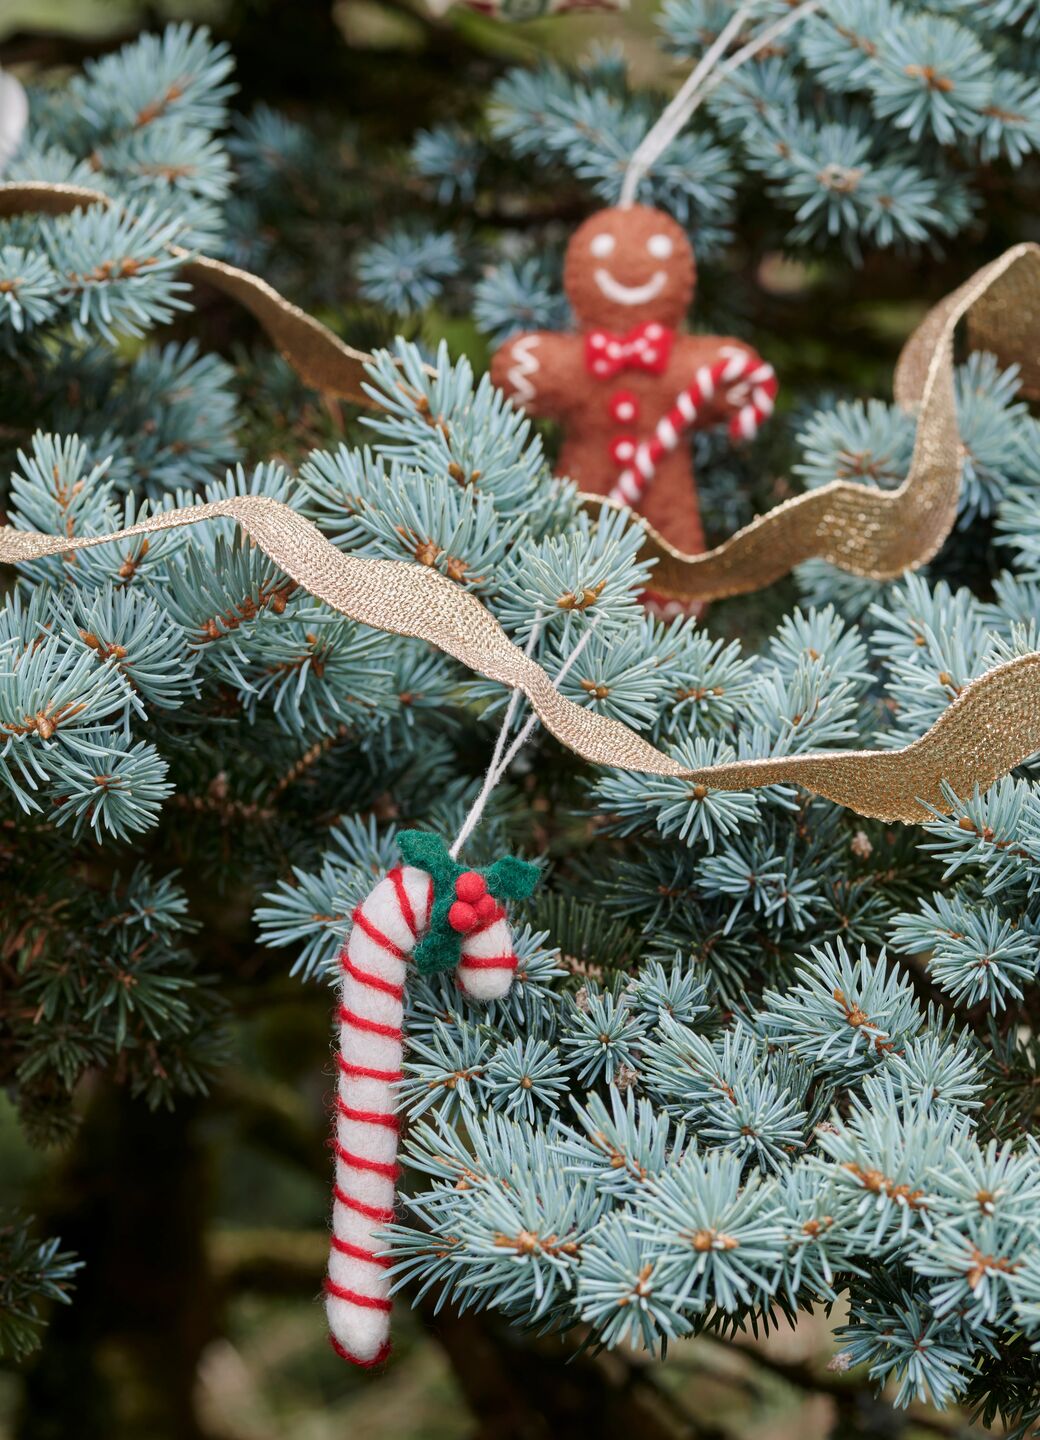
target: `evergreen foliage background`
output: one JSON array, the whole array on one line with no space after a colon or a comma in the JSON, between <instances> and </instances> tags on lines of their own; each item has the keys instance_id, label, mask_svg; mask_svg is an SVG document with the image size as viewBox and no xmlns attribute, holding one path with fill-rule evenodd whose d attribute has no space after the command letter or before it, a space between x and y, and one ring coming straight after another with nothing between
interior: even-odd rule
<instances>
[{"instance_id":1,"label":"evergreen foliage background","mask_svg":"<svg viewBox=\"0 0 1040 1440\"><path fill-rule=\"evenodd\" d=\"M8 573L0 618L0 1425L13 1437L386 1434L884 1435L1003 1425L1025 1437L1040 1416L1040 811L1033 764L918 831L868 822L790 791L697 794L679 782L594 772L538 740L499 791L473 844L475 864L508 847L545 860L545 883L517 921L523 979L506 1003L468 1009L446 981L411 986L408 1201L396 1228L400 1273L420 1317L397 1313L400 1360L381 1378L352 1375L326 1352L318 1312L327 1202L328 977L348 913L393 855L396 828L457 829L486 762L504 696L421 646L364 631L297 593L227 527L169 534ZM483 599L551 671L597 626L563 689L695 762L829 745L900 745L922 733L973 675L1038 645L1040 434L1012 370L965 358L958 379L966 471L958 531L928 571L876 587L813 565L773 590L666 628L639 609L638 530L579 513L572 487L550 477L554 432L535 432L480 379L490 344L519 325L565 325L558 265L570 229L616 193L626 152L729 9L714 0L506 29L462 14L440 23L401 2L212 9L212 31L107 5L78 36L11 24L0 53L33 83L29 140L5 177L89 184L120 198L122 210L0 223L0 472L9 523L96 534L168 504L248 490L281 497L315 520L338 545L435 566ZM649 194L690 225L701 263L696 323L746 337L777 365L784 410L750 451L698 439L698 472L716 540L798 486L906 473L914 426L888 403L891 365L926 306L1015 239L1032 238L1040 26L1026 0L832 0L828 18L718 91L671 150ZM411 390L384 351L370 381L389 408L373 418L305 391L241 316L206 294L189 294L164 247L222 254L262 275L359 346L394 347ZM784 1339L787 1319L814 1310L809 1349Z\"/></svg>"}]
</instances>

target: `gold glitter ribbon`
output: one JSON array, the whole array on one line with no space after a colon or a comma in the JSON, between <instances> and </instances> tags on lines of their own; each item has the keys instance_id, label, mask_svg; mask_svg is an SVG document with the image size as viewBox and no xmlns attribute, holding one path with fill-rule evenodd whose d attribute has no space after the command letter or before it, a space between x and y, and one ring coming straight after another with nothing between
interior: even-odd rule
<instances>
[{"instance_id":1,"label":"gold glitter ribbon","mask_svg":"<svg viewBox=\"0 0 1040 1440\"><path fill-rule=\"evenodd\" d=\"M548 731L574 752L591 763L690 781L692 798L704 797L697 788L740 790L791 781L861 814L887 820L918 821L928 817L928 804L949 809L940 784L945 779L958 795L968 795L976 784L984 788L1040 748L1040 654L1030 654L998 667L968 685L924 737L898 751L839 751L729 763L691 770L655 748L625 724L599 715L559 694L545 670L513 644L482 602L434 569L405 562L354 556L338 549L309 521L282 502L263 496L242 496L163 512L126 529L99 536L69 538L0 527L0 562L17 563L123 541L213 519L230 518L300 587L350 618L382 631L426 640L473 671L524 693Z\"/></svg>"},{"instance_id":2,"label":"gold glitter ribbon","mask_svg":"<svg viewBox=\"0 0 1040 1440\"><path fill-rule=\"evenodd\" d=\"M110 535L69 538L0 528L0 562L18 563L224 517L232 519L296 583L346 616L383 631L424 639L474 671L525 694L544 725L560 742L591 763L689 781L693 800L705 789L738 790L791 782L866 816L912 822L949 807L941 782L962 797L987 786L1040 748L1040 654L1030 654L997 667L968 685L924 737L898 751L839 751L727 763L690 771L621 724L562 697L543 668L516 648L481 602L433 569L401 562L353 556L336 548L310 521L270 497L246 496L169 511ZM959 319L967 319L970 343L1021 365L1026 393L1040 393L1040 246L1020 245L989 265L932 310L904 348L896 371L895 392L900 404L918 409L918 428L910 474L900 488L889 493L839 481L784 503L705 556L689 557L674 550L647 527L646 553L659 559L653 589L683 599L707 599L759 589L814 555L857 574L885 580L930 558L941 546L955 518L961 460L953 386L953 335ZM360 386L367 356L352 349L256 277L221 262L185 257L184 274L216 286L250 310L304 381L330 393L371 405ZM31 211L55 214L109 198L74 186L0 184L0 216Z\"/></svg>"},{"instance_id":3,"label":"gold glitter ribbon","mask_svg":"<svg viewBox=\"0 0 1040 1440\"><path fill-rule=\"evenodd\" d=\"M915 443L908 476L897 489L886 491L841 479L788 500L750 523L712 551L692 556L677 550L649 526L640 558L657 560L651 585L656 594L682 601L715 599L755 591L784 576L799 564L816 557L852 574L879 581L890 580L927 562L938 552L955 523L963 455L955 405L953 343L957 323L965 319L970 348L993 351L1002 365L1020 364L1023 390L1032 396L1040 392L1040 246L1026 242L1007 251L934 307L906 342L897 364L893 388L897 404L918 416Z\"/></svg>"},{"instance_id":4,"label":"gold glitter ribbon","mask_svg":"<svg viewBox=\"0 0 1040 1440\"><path fill-rule=\"evenodd\" d=\"M198 256L179 247L171 247L171 252L184 258L179 272L192 283L202 283L228 296L256 317L274 345L305 383L323 392L374 409L376 404L362 389L366 365L374 357L349 346L316 319L288 301L258 276L219 260ZM110 205L114 202L104 193L73 185L38 182L0 183L0 218L29 213L60 215L95 204Z\"/></svg>"},{"instance_id":5,"label":"gold glitter ribbon","mask_svg":"<svg viewBox=\"0 0 1040 1440\"><path fill-rule=\"evenodd\" d=\"M970 348L992 350L1002 364L1019 363L1025 394L1040 395L1040 246L1025 242L984 267L930 311L904 346L893 377L896 402L917 415L917 432L910 468L904 483L891 492L841 479L790 499L757 518L710 552L691 556L674 548L646 521L641 558L656 561L652 584L655 594L683 602L711 600L762 589L808 559L820 558L847 572L883 582L931 560L950 533L956 517L962 459L954 393L953 344L957 323L965 319ZM306 383L324 392L372 408L376 403L363 389L364 367L374 357L352 348L258 277L237 267L172 247L183 258L182 275L217 289L253 314L281 354ZM23 213L64 214L89 204L113 204L110 197L87 188L41 182L0 184L0 217ZM590 508L604 504L601 496L584 497Z\"/></svg>"}]
</instances>

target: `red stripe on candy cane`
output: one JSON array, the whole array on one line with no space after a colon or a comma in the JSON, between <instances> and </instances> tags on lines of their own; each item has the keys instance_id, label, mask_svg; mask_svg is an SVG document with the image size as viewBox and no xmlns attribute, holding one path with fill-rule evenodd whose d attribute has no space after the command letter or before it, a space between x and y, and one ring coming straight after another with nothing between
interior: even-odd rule
<instances>
[{"instance_id":1,"label":"red stripe on candy cane","mask_svg":"<svg viewBox=\"0 0 1040 1440\"><path fill-rule=\"evenodd\" d=\"M400 1027L386 1024L358 1015L341 1005L338 1012L340 1023L365 1032L380 1035L393 1039L401 1039L403 1033Z\"/></svg>"},{"instance_id":2,"label":"red stripe on candy cane","mask_svg":"<svg viewBox=\"0 0 1040 1440\"><path fill-rule=\"evenodd\" d=\"M333 1235L330 1240L333 1248L338 1252L359 1260L387 1269L391 1263L389 1257L376 1254Z\"/></svg>"},{"instance_id":3,"label":"red stripe on candy cane","mask_svg":"<svg viewBox=\"0 0 1040 1440\"><path fill-rule=\"evenodd\" d=\"M389 872L389 877L394 886L397 899L401 914L413 938L417 936L417 924L412 906L404 882L402 869L399 865Z\"/></svg>"},{"instance_id":4,"label":"red stripe on candy cane","mask_svg":"<svg viewBox=\"0 0 1040 1440\"><path fill-rule=\"evenodd\" d=\"M381 1364L389 1355L391 1349L388 1341L376 1355L369 1359L365 1359L353 1354L337 1341L336 1336L329 1334L330 1344L337 1355L342 1359L356 1366L363 1368L373 1368Z\"/></svg>"},{"instance_id":5,"label":"red stripe on candy cane","mask_svg":"<svg viewBox=\"0 0 1040 1440\"><path fill-rule=\"evenodd\" d=\"M360 1307L375 1309L388 1313L392 1307L390 1299L365 1295L339 1285L330 1280L326 1280L325 1285L326 1293L339 1299L348 1301L352 1304Z\"/></svg>"},{"instance_id":6,"label":"red stripe on candy cane","mask_svg":"<svg viewBox=\"0 0 1040 1440\"><path fill-rule=\"evenodd\" d=\"M378 1223L384 1224L390 1223L394 1217L394 1210L390 1208L369 1205L344 1191L337 1184L333 1191L335 1203Z\"/></svg>"},{"instance_id":7,"label":"red stripe on candy cane","mask_svg":"<svg viewBox=\"0 0 1040 1440\"><path fill-rule=\"evenodd\" d=\"M368 1172L392 1180L396 1180L400 1172L396 1162L383 1162L348 1150L338 1142L334 1142L334 1149L338 1160L350 1169Z\"/></svg>"},{"instance_id":8,"label":"red stripe on candy cane","mask_svg":"<svg viewBox=\"0 0 1040 1440\"><path fill-rule=\"evenodd\" d=\"M637 504L653 480L660 461L678 446L684 433L695 425L705 406L713 399L718 387L727 386L726 403L734 411L728 426L731 437L737 440L753 438L763 420L772 413L778 384L773 368L748 351L735 347L724 347L714 365L700 367L693 383L679 394L674 405L657 423L653 436L638 445L632 463L623 470L609 493L609 499L630 505Z\"/></svg>"},{"instance_id":9,"label":"red stripe on candy cane","mask_svg":"<svg viewBox=\"0 0 1040 1440\"><path fill-rule=\"evenodd\" d=\"M345 950L340 957L340 964L342 969L353 978L368 987L393 996L399 1000L403 1000L404 992L403 985L394 984L359 968L351 962Z\"/></svg>"},{"instance_id":10,"label":"red stripe on candy cane","mask_svg":"<svg viewBox=\"0 0 1040 1440\"><path fill-rule=\"evenodd\" d=\"M403 1007L406 961L428 925L433 899L432 879L424 872L408 866L395 867L354 911L352 927L340 957L339 1052L333 1148L336 1168L326 1304L333 1349L350 1362L367 1368L379 1364L389 1354L390 1277L379 1232L394 1216L399 1120L396 1111L396 1088L403 1077ZM471 997L489 999L506 993L517 965L504 909L500 905L492 916L462 939L457 982Z\"/></svg>"},{"instance_id":11,"label":"red stripe on candy cane","mask_svg":"<svg viewBox=\"0 0 1040 1440\"><path fill-rule=\"evenodd\" d=\"M394 1130L399 1130L400 1126L399 1117L394 1113L377 1112L354 1109L346 1105L341 1098L337 1096L337 1109L344 1117L357 1123L378 1124Z\"/></svg>"},{"instance_id":12,"label":"red stripe on candy cane","mask_svg":"<svg viewBox=\"0 0 1040 1440\"><path fill-rule=\"evenodd\" d=\"M356 907L352 917L355 925L360 928L370 940L396 959L404 960L408 953L400 948L385 936L364 914L361 907Z\"/></svg>"},{"instance_id":13,"label":"red stripe on candy cane","mask_svg":"<svg viewBox=\"0 0 1040 1440\"><path fill-rule=\"evenodd\" d=\"M390 1070L357 1065L346 1061L341 1053L336 1056L339 1069L347 1076L384 1082L390 1084L400 1081L403 1077L403 1073L400 1069Z\"/></svg>"}]
</instances>

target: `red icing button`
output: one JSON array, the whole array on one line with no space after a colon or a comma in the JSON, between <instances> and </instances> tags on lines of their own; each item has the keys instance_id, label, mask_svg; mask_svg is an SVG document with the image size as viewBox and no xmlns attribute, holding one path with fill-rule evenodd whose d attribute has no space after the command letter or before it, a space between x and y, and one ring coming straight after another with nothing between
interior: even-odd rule
<instances>
[{"instance_id":1,"label":"red icing button","mask_svg":"<svg viewBox=\"0 0 1040 1440\"><path fill-rule=\"evenodd\" d=\"M608 404L609 412L613 420L622 424L631 424L638 418L639 410L639 400L633 391L622 390L614 393L609 399Z\"/></svg>"},{"instance_id":2,"label":"red icing button","mask_svg":"<svg viewBox=\"0 0 1040 1440\"><path fill-rule=\"evenodd\" d=\"M478 915L473 906L462 901L455 901L448 911L448 922L453 929L461 933L467 933L475 928L478 923Z\"/></svg>"},{"instance_id":3,"label":"red icing button","mask_svg":"<svg viewBox=\"0 0 1040 1440\"><path fill-rule=\"evenodd\" d=\"M459 900L474 906L486 893L487 888L485 879L477 871L467 871L458 877L455 884L455 893Z\"/></svg>"},{"instance_id":4,"label":"red icing button","mask_svg":"<svg viewBox=\"0 0 1040 1440\"><path fill-rule=\"evenodd\" d=\"M634 436L624 435L617 438L610 443L609 450L611 457L616 464L627 465L634 459L636 452L636 440Z\"/></svg>"}]
</instances>

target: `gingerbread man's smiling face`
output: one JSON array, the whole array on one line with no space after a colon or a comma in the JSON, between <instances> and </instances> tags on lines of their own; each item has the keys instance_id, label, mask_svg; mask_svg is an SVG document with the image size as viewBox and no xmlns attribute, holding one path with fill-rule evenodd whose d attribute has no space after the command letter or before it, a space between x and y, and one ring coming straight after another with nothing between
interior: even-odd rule
<instances>
[{"instance_id":1,"label":"gingerbread man's smiling face","mask_svg":"<svg viewBox=\"0 0 1040 1440\"><path fill-rule=\"evenodd\" d=\"M626 208L605 209L594 214L579 227L569 242L565 258L564 287L581 329L602 328L612 331L624 331L652 320L673 329L678 327L690 305L694 290L695 266L692 249L684 231L671 217L656 209L639 205Z\"/></svg>"}]
</instances>

